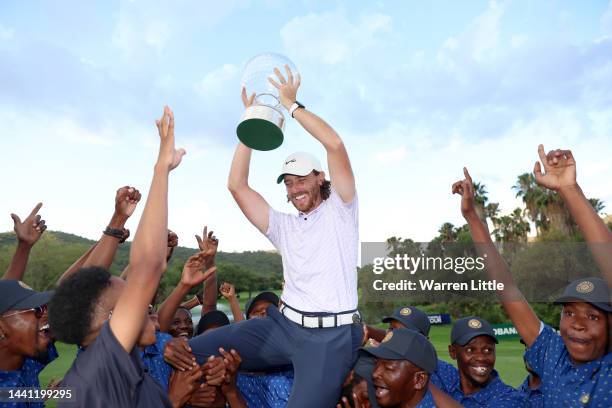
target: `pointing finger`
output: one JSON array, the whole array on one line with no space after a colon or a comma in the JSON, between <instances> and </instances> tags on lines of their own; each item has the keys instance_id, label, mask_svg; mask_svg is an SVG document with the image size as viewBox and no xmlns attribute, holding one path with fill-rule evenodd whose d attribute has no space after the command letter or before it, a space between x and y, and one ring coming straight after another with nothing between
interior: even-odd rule
<instances>
[{"instance_id":1,"label":"pointing finger","mask_svg":"<svg viewBox=\"0 0 612 408\"><path fill-rule=\"evenodd\" d=\"M34 208L31 212L29 216L34 216L39 211L43 204L40 201Z\"/></svg>"}]
</instances>

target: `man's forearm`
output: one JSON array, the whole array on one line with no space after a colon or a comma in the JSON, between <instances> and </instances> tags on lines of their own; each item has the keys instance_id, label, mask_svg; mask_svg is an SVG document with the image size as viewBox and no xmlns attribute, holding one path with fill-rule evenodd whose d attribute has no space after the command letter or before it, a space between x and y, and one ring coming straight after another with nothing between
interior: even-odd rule
<instances>
[{"instance_id":1,"label":"man's forearm","mask_svg":"<svg viewBox=\"0 0 612 408\"><path fill-rule=\"evenodd\" d=\"M25 243L19 240L17 246L13 256L11 262L2 279L18 280L22 280L25 273L26 268L32 246Z\"/></svg>"},{"instance_id":2,"label":"man's forearm","mask_svg":"<svg viewBox=\"0 0 612 408\"><path fill-rule=\"evenodd\" d=\"M230 172L228 179L228 187L230 191L244 186L248 186L249 169L252 150L243 144L238 142L231 165Z\"/></svg>"},{"instance_id":3,"label":"man's forearm","mask_svg":"<svg viewBox=\"0 0 612 408\"><path fill-rule=\"evenodd\" d=\"M607 281L609 286L612 287L612 233L597 214L579 186L576 185L559 189L559 194L565 203L573 219L579 227L593 254L593 256L602 274Z\"/></svg>"},{"instance_id":4,"label":"man's forearm","mask_svg":"<svg viewBox=\"0 0 612 408\"><path fill-rule=\"evenodd\" d=\"M507 264L495 246L483 222L474 211L472 214L466 216L466 220L468 224L474 243L477 253L484 261L485 266L488 277L504 284L504 289L497 292L503 307L510 318L516 327L520 335L529 347L534 342L538 335L539 331L540 321L531 308L529 304L524 298L515 282Z\"/></svg>"},{"instance_id":5,"label":"man's forearm","mask_svg":"<svg viewBox=\"0 0 612 408\"><path fill-rule=\"evenodd\" d=\"M176 311L185 297L191 289L191 287L180 282L179 283L168 297L158 309L158 319L160 327L160 331L167 332L172 323Z\"/></svg>"},{"instance_id":6,"label":"man's forearm","mask_svg":"<svg viewBox=\"0 0 612 408\"><path fill-rule=\"evenodd\" d=\"M96 242L78 259L61 275L56 284L58 285L67 278L75 273L82 268L87 259L98 244L98 242Z\"/></svg>"},{"instance_id":7,"label":"man's forearm","mask_svg":"<svg viewBox=\"0 0 612 408\"><path fill-rule=\"evenodd\" d=\"M237 296L233 296L228 299L234 320L234 322L238 322L244 320L244 316L241 311L239 303L236 297Z\"/></svg>"},{"instance_id":8,"label":"man's forearm","mask_svg":"<svg viewBox=\"0 0 612 408\"><path fill-rule=\"evenodd\" d=\"M342 147L343 143L340 137L333 128L322 119L315 114L301 107L294 112L294 117L301 125L301 126L320 142L328 152L337 150Z\"/></svg>"},{"instance_id":9,"label":"man's forearm","mask_svg":"<svg viewBox=\"0 0 612 408\"><path fill-rule=\"evenodd\" d=\"M204 282L203 303L201 311L201 316L210 311L216 310L217 298L217 282L216 271ZM213 262L212 264L206 266L206 270L211 268L215 266Z\"/></svg>"},{"instance_id":10,"label":"man's forearm","mask_svg":"<svg viewBox=\"0 0 612 408\"><path fill-rule=\"evenodd\" d=\"M100 240L91 253L84 262L83 267L99 266L108 270L112 264L115 255L119 245L119 239L113 236L102 234ZM108 226L115 229L123 229L126 221L127 221L127 217L122 217L114 213L108 225Z\"/></svg>"}]
</instances>

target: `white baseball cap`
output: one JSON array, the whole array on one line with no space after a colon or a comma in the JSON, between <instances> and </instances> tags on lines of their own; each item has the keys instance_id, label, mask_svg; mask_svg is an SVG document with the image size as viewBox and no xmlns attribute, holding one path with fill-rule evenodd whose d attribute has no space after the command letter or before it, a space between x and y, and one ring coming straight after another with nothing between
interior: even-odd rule
<instances>
[{"instance_id":1,"label":"white baseball cap","mask_svg":"<svg viewBox=\"0 0 612 408\"><path fill-rule=\"evenodd\" d=\"M276 182L280 184L283 180L286 174L300 176L305 176L309 174L314 170L321 172L322 170L321 164L317 158L310 154L305 152L295 152L286 158L283 165L280 176L278 178Z\"/></svg>"}]
</instances>

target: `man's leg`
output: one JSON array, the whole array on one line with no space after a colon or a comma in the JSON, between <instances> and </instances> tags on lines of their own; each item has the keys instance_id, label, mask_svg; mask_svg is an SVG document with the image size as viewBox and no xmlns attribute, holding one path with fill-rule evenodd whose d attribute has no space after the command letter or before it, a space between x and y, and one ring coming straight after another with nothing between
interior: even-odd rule
<instances>
[{"instance_id":1,"label":"man's leg","mask_svg":"<svg viewBox=\"0 0 612 408\"><path fill-rule=\"evenodd\" d=\"M292 360L294 367L294 382L288 406L292 408L335 407L341 394L341 387L356 358L363 335L363 330L361 324L353 324L336 328L320 329L307 329L299 327L295 329L301 333L301 340L296 344Z\"/></svg>"},{"instance_id":2,"label":"man's leg","mask_svg":"<svg viewBox=\"0 0 612 408\"><path fill-rule=\"evenodd\" d=\"M255 371L292 364L290 359L292 339L286 329L278 318L285 319L281 316L256 318L224 326L204 333L191 339L189 343L199 364L203 364L210 355L219 355L218 349L221 347L228 351L232 348L238 352L242 360L240 371Z\"/></svg>"}]
</instances>

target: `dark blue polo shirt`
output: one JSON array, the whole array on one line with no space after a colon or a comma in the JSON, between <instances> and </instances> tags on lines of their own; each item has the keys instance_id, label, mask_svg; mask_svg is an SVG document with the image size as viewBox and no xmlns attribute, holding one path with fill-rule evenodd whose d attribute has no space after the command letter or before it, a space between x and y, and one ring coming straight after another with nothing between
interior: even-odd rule
<instances>
[{"instance_id":1,"label":"dark blue polo shirt","mask_svg":"<svg viewBox=\"0 0 612 408\"><path fill-rule=\"evenodd\" d=\"M592 407L597 408L602 407L607 408L612 407L612 352L596 360L575 366L572 362L561 337L549 326L545 325L533 345L525 353L525 359L536 373L540 374L542 382L541 386L545 407Z\"/></svg>"},{"instance_id":2,"label":"dark blue polo shirt","mask_svg":"<svg viewBox=\"0 0 612 408\"><path fill-rule=\"evenodd\" d=\"M437 372L443 379L443 381L447 386L446 392L454 399L467 408L493 407L498 408L511 408L530 407L526 395L506 384L499 378L497 371L493 370L492 374L493 378L487 385L479 391L465 396L461 388L460 377L458 370L451 365L443 367L441 371L439 366Z\"/></svg>"},{"instance_id":3,"label":"dark blue polo shirt","mask_svg":"<svg viewBox=\"0 0 612 408\"><path fill-rule=\"evenodd\" d=\"M543 397L541 384L538 388L534 389L529 387L529 375L524 381L518 388L519 391L525 394L530 404L530 408L544 408L543 401Z\"/></svg>"},{"instance_id":4,"label":"dark blue polo shirt","mask_svg":"<svg viewBox=\"0 0 612 408\"><path fill-rule=\"evenodd\" d=\"M10 371L6 371L0 370L0 387L4 388L27 387L33 387L40 388L38 375L49 363L58 357L57 350L52 342L48 345L47 356L43 359L25 358L22 366L20 370ZM0 402L0 408L44 408L44 402L22 402L16 403L4 402Z\"/></svg>"},{"instance_id":5,"label":"dark blue polo shirt","mask_svg":"<svg viewBox=\"0 0 612 408\"><path fill-rule=\"evenodd\" d=\"M166 407L171 408L171 404L168 399L164 390L146 371L140 357L139 349L135 346L130 354L125 351L114 335L107 321L94 342L78 355L59 386L72 389L75 395L75 402L66 402L58 403L58 407L106 408L110 407L117 408L130 407L147 408Z\"/></svg>"}]
</instances>

